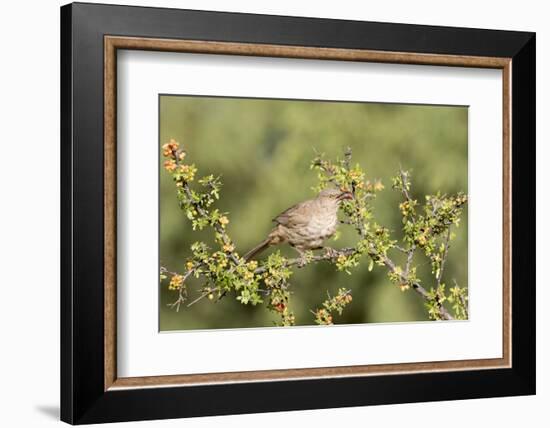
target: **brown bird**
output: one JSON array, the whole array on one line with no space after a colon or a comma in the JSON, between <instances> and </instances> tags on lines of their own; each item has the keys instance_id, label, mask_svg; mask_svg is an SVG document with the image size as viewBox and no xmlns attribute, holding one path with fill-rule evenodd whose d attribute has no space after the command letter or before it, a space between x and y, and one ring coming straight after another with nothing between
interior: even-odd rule
<instances>
[{"instance_id":1,"label":"brown bird","mask_svg":"<svg viewBox=\"0 0 550 428\"><path fill-rule=\"evenodd\" d=\"M272 220L277 224L265 240L248 252L243 258L247 261L271 246L280 244L287 243L297 250L303 259L305 251L323 248L323 242L336 232L338 221L337 212L342 201L353 198L352 193L334 188L328 188L321 191L316 198L299 203L289 208Z\"/></svg>"}]
</instances>

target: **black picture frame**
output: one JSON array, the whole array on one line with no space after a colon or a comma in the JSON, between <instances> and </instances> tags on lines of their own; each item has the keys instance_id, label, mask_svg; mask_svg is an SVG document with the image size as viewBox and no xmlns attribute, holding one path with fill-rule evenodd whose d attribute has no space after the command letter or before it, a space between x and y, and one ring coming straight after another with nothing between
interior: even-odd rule
<instances>
[{"instance_id":1,"label":"black picture frame","mask_svg":"<svg viewBox=\"0 0 550 428\"><path fill-rule=\"evenodd\" d=\"M61 420L76 424L341 407L535 394L535 385L535 37L535 33L291 17L74 3L61 7ZM435 54L504 57L512 59L512 278L512 368L354 377L133 389L104 391L104 152L103 148L104 128L104 35L358 49ZM321 390L330 390L331 394L315 394Z\"/></svg>"}]
</instances>

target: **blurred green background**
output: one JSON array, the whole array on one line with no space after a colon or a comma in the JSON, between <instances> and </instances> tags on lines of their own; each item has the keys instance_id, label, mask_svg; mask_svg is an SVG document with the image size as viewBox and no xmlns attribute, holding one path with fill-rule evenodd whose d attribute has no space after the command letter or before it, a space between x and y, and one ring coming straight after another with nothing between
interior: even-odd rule
<instances>
[{"instance_id":1,"label":"blurred green background","mask_svg":"<svg viewBox=\"0 0 550 428\"><path fill-rule=\"evenodd\" d=\"M294 203L316 196L310 188L317 184L316 175L309 167L316 150L332 158L341 157L345 148L349 146L353 149L353 162L360 164L370 179L379 178L386 187L374 202L374 217L378 222L394 231L394 238L401 239L400 195L391 189L391 178L401 167L412 170L413 197L424 203L424 194L467 192L467 159L468 109L460 107L314 101L247 99L161 95L160 100L160 146L173 137L189 152L186 161L197 166L199 176L210 174L222 176L223 187L218 209L229 212L228 231L241 255L265 238L273 226L271 219ZM334 323L406 322L428 320L422 299L413 291L402 292L387 279L385 268L376 267L369 273L367 260L349 276L328 263L312 264L296 271L291 279L293 298L291 302L297 325L314 324L310 310L319 307L329 293L334 296L340 286L352 289L353 301L340 316L335 316ZM277 317L261 305L255 307L241 304L230 295L216 303L205 299L190 307L182 307L178 313L166 305L176 299L176 292L168 291L166 282L160 289L160 330L168 330L272 326ZM194 232L177 204L174 185L169 174L160 167L160 261L169 270L182 272L192 243L199 240L212 244L212 231ZM465 210L460 228L455 230L457 238L453 241L445 267L444 282L451 285L454 278L460 286L467 286L467 210ZM420 277L427 288L433 284L428 261L424 256L416 258ZM356 234L341 225L341 238L328 244L336 248L355 244ZM191 300L198 296L201 282L193 280L188 283ZM285 256L296 257L295 250L285 245L278 247ZM389 255L399 261L402 255L396 252ZM265 258L268 251L258 257Z\"/></svg>"}]
</instances>

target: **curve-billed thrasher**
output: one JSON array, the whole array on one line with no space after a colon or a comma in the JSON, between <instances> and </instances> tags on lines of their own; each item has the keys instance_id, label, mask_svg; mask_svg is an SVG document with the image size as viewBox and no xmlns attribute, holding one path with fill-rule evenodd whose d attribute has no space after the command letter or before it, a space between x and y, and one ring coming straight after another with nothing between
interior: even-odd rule
<instances>
[{"instance_id":1,"label":"curve-billed thrasher","mask_svg":"<svg viewBox=\"0 0 550 428\"><path fill-rule=\"evenodd\" d=\"M278 225L271 231L266 239L247 253L243 258L247 261L270 246L281 244L286 242L297 250L303 258L304 251L323 248L323 241L333 236L336 231L338 223L337 213L341 201L354 198L351 193L334 188L328 188L321 191L316 198L299 203L289 208L272 220Z\"/></svg>"}]
</instances>

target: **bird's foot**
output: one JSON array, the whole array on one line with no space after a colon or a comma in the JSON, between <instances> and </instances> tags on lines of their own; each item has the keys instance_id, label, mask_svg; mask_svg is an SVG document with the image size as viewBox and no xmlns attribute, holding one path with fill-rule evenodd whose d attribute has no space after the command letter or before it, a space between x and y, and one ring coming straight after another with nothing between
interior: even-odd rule
<instances>
[{"instance_id":1,"label":"bird's foot","mask_svg":"<svg viewBox=\"0 0 550 428\"><path fill-rule=\"evenodd\" d=\"M330 247L325 247L325 256L330 259L334 259L334 258L338 257L339 253L338 251Z\"/></svg>"},{"instance_id":2,"label":"bird's foot","mask_svg":"<svg viewBox=\"0 0 550 428\"><path fill-rule=\"evenodd\" d=\"M300 268L304 267L308 262L307 253L304 251L299 250L296 248L295 248L299 255L298 260L297 267Z\"/></svg>"},{"instance_id":3,"label":"bird's foot","mask_svg":"<svg viewBox=\"0 0 550 428\"><path fill-rule=\"evenodd\" d=\"M298 268L301 268L307 265L308 261L305 253L301 253L299 257Z\"/></svg>"}]
</instances>

